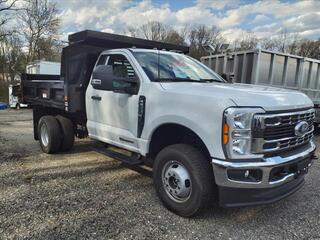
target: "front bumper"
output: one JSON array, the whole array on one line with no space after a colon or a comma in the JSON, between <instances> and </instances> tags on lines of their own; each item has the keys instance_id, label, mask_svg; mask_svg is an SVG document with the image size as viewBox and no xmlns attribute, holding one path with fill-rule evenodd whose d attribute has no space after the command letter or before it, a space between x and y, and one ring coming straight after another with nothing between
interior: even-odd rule
<instances>
[{"instance_id":1,"label":"front bumper","mask_svg":"<svg viewBox=\"0 0 320 240\"><path fill-rule=\"evenodd\" d=\"M311 165L316 147L312 140L307 145L303 147L285 154L279 154L279 156L262 158L260 162L232 162L215 159L212 159L212 163L215 179L215 181L219 188L219 193L220 205L229 207L255 205L273 202L278 200L296 191L303 185L304 175L308 170ZM230 178L229 174L231 171L237 170L241 171L246 170L258 170L262 175L258 181L254 181L246 179L236 180ZM286 172L280 172L276 178L272 178L274 173L274 172L278 170L286 169Z\"/></svg>"}]
</instances>

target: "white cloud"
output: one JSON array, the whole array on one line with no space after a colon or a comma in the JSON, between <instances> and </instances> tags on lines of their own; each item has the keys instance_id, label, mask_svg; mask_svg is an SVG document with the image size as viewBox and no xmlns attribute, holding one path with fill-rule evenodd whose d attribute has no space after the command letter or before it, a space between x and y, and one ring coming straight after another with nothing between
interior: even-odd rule
<instances>
[{"instance_id":1,"label":"white cloud","mask_svg":"<svg viewBox=\"0 0 320 240\"><path fill-rule=\"evenodd\" d=\"M127 7L131 7L129 6L128 1L122 0L112 0L105 2L106 1L96 0L87 1L83 0L71 0L67 1L64 1L62 5L57 2L58 6L62 9L61 15L63 27L68 27L70 26L75 28L82 29L86 28L93 29L97 28L99 29L104 28L108 25L112 25L116 13L121 12Z\"/></svg>"},{"instance_id":2,"label":"white cloud","mask_svg":"<svg viewBox=\"0 0 320 240\"><path fill-rule=\"evenodd\" d=\"M226 39L227 39L227 41L231 43L237 39L241 39L243 37L244 31L243 29L239 28L229 28L231 29L223 30L221 33L223 38Z\"/></svg>"},{"instance_id":3,"label":"white cloud","mask_svg":"<svg viewBox=\"0 0 320 240\"><path fill-rule=\"evenodd\" d=\"M259 14L257 15L256 15L254 19L253 18L252 22L259 22L267 20L269 20L271 19L267 16L263 14Z\"/></svg>"},{"instance_id":4,"label":"white cloud","mask_svg":"<svg viewBox=\"0 0 320 240\"><path fill-rule=\"evenodd\" d=\"M319 28L317 29L311 30L307 30L300 32L300 36L305 37L303 38L316 39L320 39L320 30Z\"/></svg>"},{"instance_id":5,"label":"white cloud","mask_svg":"<svg viewBox=\"0 0 320 240\"><path fill-rule=\"evenodd\" d=\"M59 8L61 9L62 27L63 31L74 31L86 29L93 29L118 33L122 33L130 26L139 26L150 21L158 21L178 29L187 24L204 24L210 26L214 25L220 28L222 33L229 41L241 35L244 29L254 32L257 37L267 37L278 33L285 28L290 32L298 32L302 35L309 38L319 38L320 8L320 1L316 0L310 0L294 2L286 2L278 0L247 2L242 2L239 0L229 0L225 1L215 0L196 0L193 5L176 10L173 10L169 4L157 4L149 0L145 0L132 2L125 0L111 0L107 1L97 0L69 0L62 3L57 0L52 0L57 2Z\"/></svg>"},{"instance_id":6,"label":"white cloud","mask_svg":"<svg viewBox=\"0 0 320 240\"><path fill-rule=\"evenodd\" d=\"M274 23L258 26L252 29L255 32L273 32L273 33L277 31L281 30L281 27L279 23L275 22Z\"/></svg>"},{"instance_id":7,"label":"white cloud","mask_svg":"<svg viewBox=\"0 0 320 240\"><path fill-rule=\"evenodd\" d=\"M213 15L209 9L203 9L198 6L192 6L194 7L190 7L182 9L176 12L176 15L178 23L183 24L190 24L194 23L201 24L206 24L211 25L215 23L218 19L214 14Z\"/></svg>"},{"instance_id":8,"label":"white cloud","mask_svg":"<svg viewBox=\"0 0 320 240\"><path fill-rule=\"evenodd\" d=\"M283 26L292 31L298 31L306 29L315 29L319 28L320 20L320 12L316 13L312 13L301 15L297 17L293 17L283 22Z\"/></svg>"},{"instance_id":9,"label":"white cloud","mask_svg":"<svg viewBox=\"0 0 320 240\"><path fill-rule=\"evenodd\" d=\"M240 4L240 0L198 0L197 3L200 6L205 7L209 7L214 9L221 10L228 7L235 7L239 5Z\"/></svg>"},{"instance_id":10,"label":"white cloud","mask_svg":"<svg viewBox=\"0 0 320 240\"><path fill-rule=\"evenodd\" d=\"M123 11L118 13L115 17L116 20L121 22L125 27L127 25L138 26L148 22L149 21L158 21L167 24L174 24L175 20L175 17L173 13L168 6L169 5L154 6L149 0L145 0L134 6Z\"/></svg>"},{"instance_id":11,"label":"white cloud","mask_svg":"<svg viewBox=\"0 0 320 240\"><path fill-rule=\"evenodd\" d=\"M101 30L103 32L110 33L114 33L114 30L110 28L106 28Z\"/></svg>"},{"instance_id":12,"label":"white cloud","mask_svg":"<svg viewBox=\"0 0 320 240\"><path fill-rule=\"evenodd\" d=\"M247 16L251 14L267 14L271 15L276 19L282 19L287 17L319 11L320 7L320 1L315 0L311 1L303 1L295 3L282 2L273 0L269 1L260 1L250 4L242 5L237 8L226 11L226 16L222 18L219 24L222 28L227 28L241 25L245 21Z\"/></svg>"}]
</instances>

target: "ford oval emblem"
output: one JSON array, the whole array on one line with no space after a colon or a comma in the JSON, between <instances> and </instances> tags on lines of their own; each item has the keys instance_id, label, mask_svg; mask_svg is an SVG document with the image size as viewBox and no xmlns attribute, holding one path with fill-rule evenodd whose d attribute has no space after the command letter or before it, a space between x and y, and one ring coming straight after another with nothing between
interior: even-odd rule
<instances>
[{"instance_id":1,"label":"ford oval emblem","mask_svg":"<svg viewBox=\"0 0 320 240\"><path fill-rule=\"evenodd\" d=\"M304 121L302 121L298 123L295 127L295 135L299 137L303 136L308 130L309 126L308 122Z\"/></svg>"}]
</instances>

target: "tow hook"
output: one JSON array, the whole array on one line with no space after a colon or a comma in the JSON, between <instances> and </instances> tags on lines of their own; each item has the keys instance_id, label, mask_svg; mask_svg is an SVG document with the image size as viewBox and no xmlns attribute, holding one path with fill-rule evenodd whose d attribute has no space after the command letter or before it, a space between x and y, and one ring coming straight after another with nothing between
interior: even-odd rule
<instances>
[{"instance_id":1,"label":"tow hook","mask_svg":"<svg viewBox=\"0 0 320 240\"><path fill-rule=\"evenodd\" d=\"M299 170L295 173L294 177L296 180L299 176L308 172L308 168L303 168L305 169Z\"/></svg>"},{"instance_id":2,"label":"tow hook","mask_svg":"<svg viewBox=\"0 0 320 240\"><path fill-rule=\"evenodd\" d=\"M297 171L294 176L295 180L297 178L302 174L307 174L310 167L311 167L312 163L309 163L307 166L302 169Z\"/></svg>"}]
</instances>

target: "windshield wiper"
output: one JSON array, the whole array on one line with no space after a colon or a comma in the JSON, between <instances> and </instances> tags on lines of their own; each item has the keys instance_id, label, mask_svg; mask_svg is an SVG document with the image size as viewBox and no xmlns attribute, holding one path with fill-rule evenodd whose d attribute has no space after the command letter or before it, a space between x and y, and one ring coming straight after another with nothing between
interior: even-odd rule
<instances>
[{"instance_id":1,"label":"windshield wiper","mask_svg":"<svg viewBox=\"0 0 320 240\"><path fill-rule=\"evenodd\" d=\"M159 78L161 79L156 79L156 81L163 82L198 82L198 83L201 81L187 78Z\"/></svg>"},{"instance_id":2,"label":"windshield wiper","mask_svg":"<svg viewBox=\"0 0 320 240\"><path fill-rule=\"evenodd\" d=\"M224 82L218 79L200 79L201 82Z\"/></svg>"},{"instance_id":3,"label":"windshield wiper","mask_svg":"<svg viewBox=\"0 0 320 240\"><path fill-rule=\"evenodd\" d=\"M201 83L218 82L224 82L218 79L201 79L197 80L188 78L158 78L160 79L156 79L156 81L163 82L194 82Z\"/></svg>"}]
</instances>

